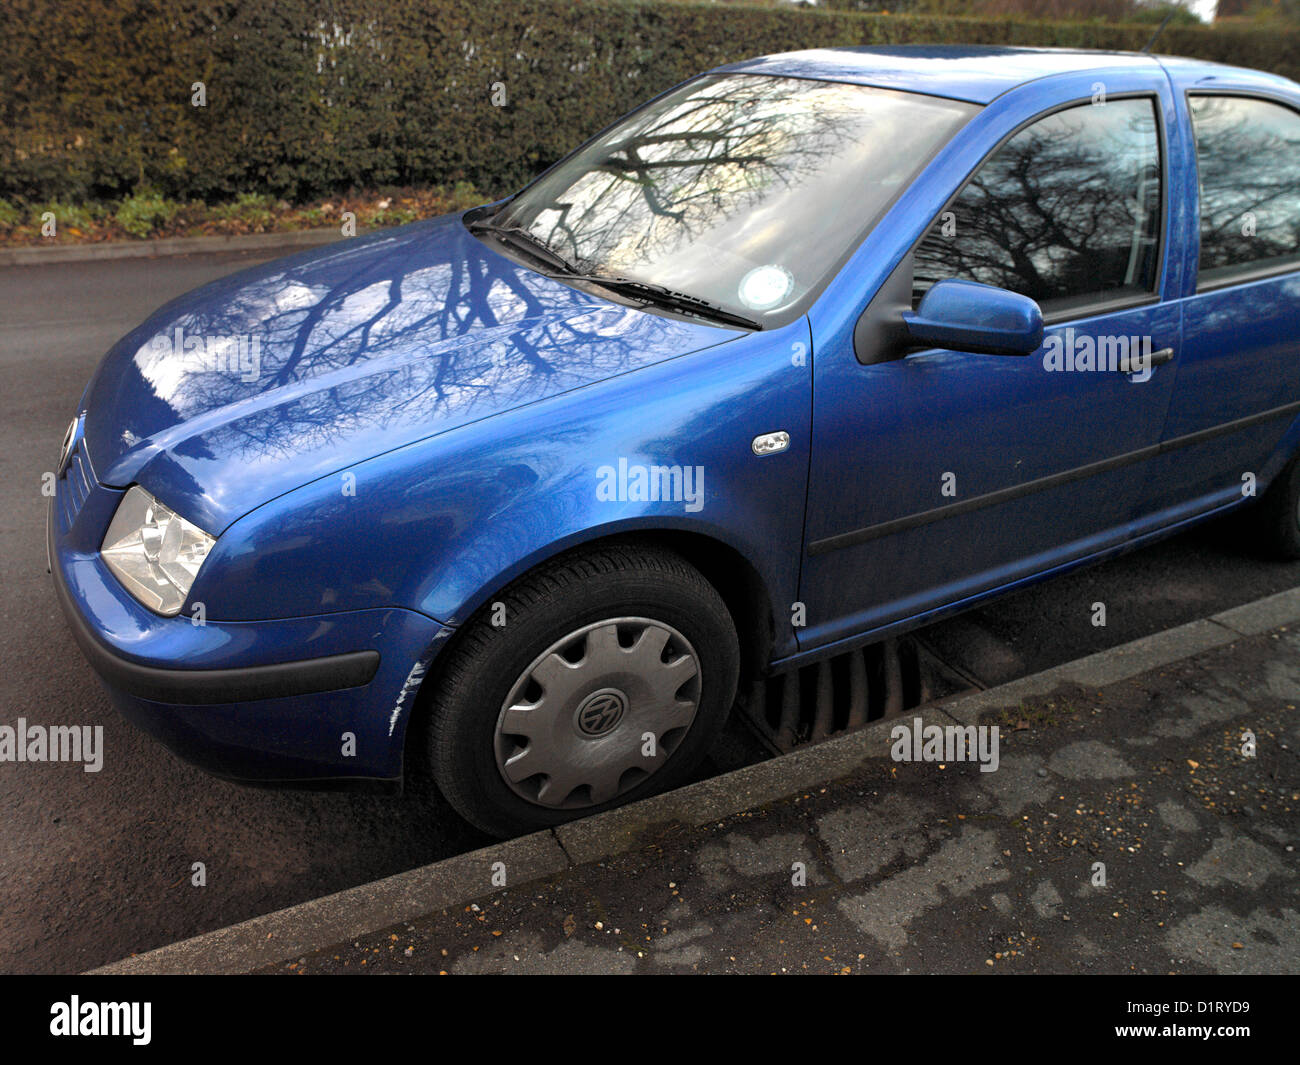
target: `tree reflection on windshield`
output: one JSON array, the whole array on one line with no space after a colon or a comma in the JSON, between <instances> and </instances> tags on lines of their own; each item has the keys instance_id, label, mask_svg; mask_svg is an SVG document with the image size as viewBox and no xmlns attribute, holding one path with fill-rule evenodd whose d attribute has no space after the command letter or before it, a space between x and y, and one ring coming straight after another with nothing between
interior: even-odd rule
<instances>
[{"instance_id":1,"label":"tree reflection on windshield","mask_svg":"<svg viewBox=\"0 0 1300 1065\"><path fill-rule=\"evenodd\" d=\"M784 311L813 289L931 155L977 108L960 102L851 84L750 75L699 78L644 108L567 159L509 203L494 222L522 226L583 272L625 276L674 288L743 313Z\"/></svg>"}]
</instances>

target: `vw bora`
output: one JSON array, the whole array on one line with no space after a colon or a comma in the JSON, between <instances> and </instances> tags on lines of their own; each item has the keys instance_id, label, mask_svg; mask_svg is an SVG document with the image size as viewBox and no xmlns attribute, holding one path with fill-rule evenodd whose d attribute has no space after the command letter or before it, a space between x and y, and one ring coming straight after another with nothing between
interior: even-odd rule
<instances>
[{"instance_id":1,"label":"vw bora","mask_svg":"<svg viewBox=\"0 0 1300 1065\"><path fill-rule=\"evenodd\" d=\"M718 735L741 683L841 652L1247 505L1260 543L1286 556L1300 555L1300 85L1250 70L1143 54L997 48L917 47L810 51L756 58L690 79L619 120L508 200L262 264L169 302L106 353L64 438L47 536L56 590L76 638L123 713L180 755L227 779L394 787L411 765L425 765L457 811L490 833L511 834L612 807L684 781Z\"/></svg>"}]
</instances>

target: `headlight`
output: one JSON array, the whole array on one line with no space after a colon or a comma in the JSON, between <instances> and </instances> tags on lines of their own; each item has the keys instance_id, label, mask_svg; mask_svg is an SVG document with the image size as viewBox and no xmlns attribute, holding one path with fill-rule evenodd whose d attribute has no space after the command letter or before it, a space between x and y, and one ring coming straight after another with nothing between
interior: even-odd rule
<instances>
[{"instance_id":1,"label":"headlight","mask_svg":"<svg viewBox=\"0 0 1300 1065\"><path fill-rule=\"evenodd\" d=\"M179 614L197 574L215 539L162 504L136 484L126 492L113 517L101 547L101 553L107 565L130 593L149 609L166 616Z\"/></svg>"}]
</instances>

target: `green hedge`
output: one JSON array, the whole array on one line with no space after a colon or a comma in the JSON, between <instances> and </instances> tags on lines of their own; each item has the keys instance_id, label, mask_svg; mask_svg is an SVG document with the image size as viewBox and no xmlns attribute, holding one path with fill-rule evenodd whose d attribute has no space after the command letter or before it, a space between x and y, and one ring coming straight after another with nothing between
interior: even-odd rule
<instances>
[{"instance_id":1,"label":"green hedge","mask_svg":"<svg viewBox=\"0 0 1300 1065\"><path fill-rule=\"evenodd\" d=\"M951 42L1137 48L1149 37L1150 27L889 16L753 7L588 0L265 0L217 3L206 0L91 0L84 6L60 0L4 0L0 21L0 197L25 201L113 199L143 187L170 197L226 200L242 192L262 192L297 200L345 189L468 181L489 192L507 192L635 103L701 70L748 56L814 46L920 42ZM1300 34L1254 29L1170 28L1159 50L1267 69L1295 77L1300 73ZM205 82L207 107L191 107L191 85ZM493 105L496 84L504 86L506 106Z\"/></svg>"}]
</instances>

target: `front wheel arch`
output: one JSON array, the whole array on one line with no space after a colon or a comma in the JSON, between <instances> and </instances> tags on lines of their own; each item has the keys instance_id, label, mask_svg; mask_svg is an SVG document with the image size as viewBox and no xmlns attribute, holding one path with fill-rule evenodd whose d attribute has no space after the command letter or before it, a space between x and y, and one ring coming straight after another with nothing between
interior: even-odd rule
<instances>
[{"instance_id":1,"label":"front wheel arch","mask_svg":"<svg viewBox=\"0 0 1300 1065\"><path fill-rule=\"evenodd\" d=\"M476 826L497 835L536 829L607 809L682 783L720 730L734 700L740 665L739 640L728 608L711 583L678 552L634 538L569 551L529 571L483 605L448 644L422 684L407 741L416 743L407 764L427 769L451 805ZM492 761L501 695L514 682L522 656L532 658L536 643L563 635L571 623L584 623L609 611L617 613L630 603L650 606L647 615L679 627L700 649L703 684L697 720L684 740L648 773L636 778L608 802L583 803L560 810L530 805L498 776L505 771ZM505 606L506 627L492 625L495 603ZM501 639L515 617L517 640ZM636 732L640 719L629 716L629 731Z\"/></svg>"},{"instance_id":2,"label":"front wheel arch","mask_svg":"<svg viewBox=\"0 0 1300 1065\"><path fill-rule=\"evenodd\" d=\"M413 701L403 749L405 755L424 750L426 689L437 683L439 665L454 648L458 637L470 622L492 609L510 587L548 565L583 552L619 546L667 549L681 556L713 586L729 610L740 644L740 683L742 687L765 673L770 661L775 637L775 618L768 585L751 560L732 545L703 533L674 529L649 529L611 533L565 548L534 563L526 571L507 580L497 580L474 598L479 605L433 658ZM405 764L419 766L419 758L404 758Z\"/></svg>"}]
</instances>

